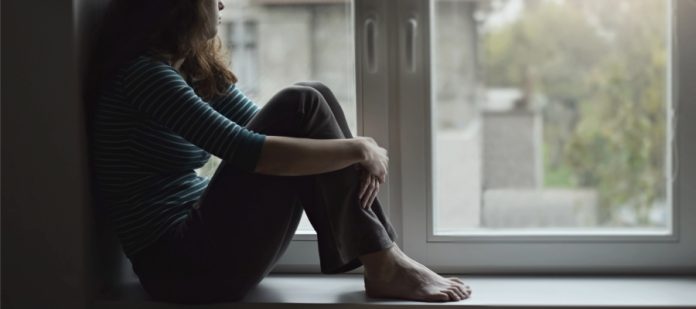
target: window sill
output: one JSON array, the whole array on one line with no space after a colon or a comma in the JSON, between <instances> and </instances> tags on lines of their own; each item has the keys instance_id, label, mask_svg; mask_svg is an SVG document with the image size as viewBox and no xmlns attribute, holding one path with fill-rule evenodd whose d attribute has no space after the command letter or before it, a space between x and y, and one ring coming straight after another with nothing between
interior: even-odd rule
<instances>
[{"instance_id":1,"label":"window sill","mask_svg":"<svg viewBox=\"0 0 696 309\"><path fill-rule=\"evenodd\" d=\"M386 306L429 308L439 306L506 308L620 308L696 308L696 276L510 276L460 276L474 291L469 299L457 302L433 303L377 299L368 298L364 293L362 275L356 274L325 275L319 274L272 274L267 277L243 300L237 303L220 304L196 307L223 308L240 308L321 307L348 308L352 307L371 308ZM130 282L109 297L104 297L95 301L95 308L163 308L176 307L169 304L152 301L145 293L137 282Z\"/></svg>"}]
</instances>

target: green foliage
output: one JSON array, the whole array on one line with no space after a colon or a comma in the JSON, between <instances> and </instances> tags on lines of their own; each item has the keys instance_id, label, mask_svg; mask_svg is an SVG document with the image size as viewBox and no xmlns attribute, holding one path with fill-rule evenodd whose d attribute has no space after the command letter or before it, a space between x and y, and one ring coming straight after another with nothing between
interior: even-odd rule
<instances>
[{"instance_id":1,"label":"green foliage","mask_svg":"<svg viewBox=\"0 0 696 309\"><path fill-rule=\"evenodd\" d=\"M487 84L491 87L518 87L532 94L544 94L549 102L545 109L544 130L545 184L551 186L576 186L597 188L599 195L601 224L610 225L619 224L615 215L616 208L627 205L634 209L641 225L648 225L648 212L655 203L664 200L666 195L665 161L666 113L666 66L668 59L666 47L666 0L569 0L565 1L531 1L520 18L505 26L484 34L484 58Z\"/></svg>"},{"instance_id":2,"label":"green foliage","mask_svg":"<svg viewBox=\"0 0 696 309\"><path fill-rule=\"evenodd\" d=\"M551 161L549 155L550 150L549 147L545 147L544 150L544 187L575 187L576 185L575 177L573 175L573 170L564 165L557 166L551 167L550 163Z\"/></svg>"}]
</instances>

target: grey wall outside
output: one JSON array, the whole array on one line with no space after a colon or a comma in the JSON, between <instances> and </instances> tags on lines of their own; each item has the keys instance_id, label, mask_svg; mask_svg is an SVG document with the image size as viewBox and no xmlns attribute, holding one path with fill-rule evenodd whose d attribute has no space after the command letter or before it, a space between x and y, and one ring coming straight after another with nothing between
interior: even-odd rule
<instances>
[{"instance_id":1,"label":"grey wall outside","mask_svg":"<svg viewBox=\"0 0 696 309\"><path fill-rule=\"evenodd\" d=\"M473 1L460 1L440 0L435 2L434 39L434 48L435 52L433 60L434 70L434 89L437 114L437 129L463 129L470 125L479 116L478 105L480 100L477 96L481 89L478 79L480 69L478 63L479 56L477 51L479 42L476 24L473 17L477 7L477 3Z\"/></svg>"},{"instance_id":2,"label":"grey wall outside","mask_svg":"<svg viewBox=\"0 0 696 309\"><path fill-rule=\"evenodd\" d=\"M352 28L350 3L341 4L267 5L262 5L243 0L227 1L228 6L222 14L225 21L255 21L258 25L258 68L256 75L261 82L258 83L259 92L250 96L262 107L276 92L293 83L304 80L315 80L323 82L332 89L343 108L352 131L356 133L356 122L354 54L353 32ZM245 82L242 78L238 84L243 91ZM224 32L220 34L224 41L227 37ZM234 72L235 63L231 65Z\"/></svg>"}]
</instances>

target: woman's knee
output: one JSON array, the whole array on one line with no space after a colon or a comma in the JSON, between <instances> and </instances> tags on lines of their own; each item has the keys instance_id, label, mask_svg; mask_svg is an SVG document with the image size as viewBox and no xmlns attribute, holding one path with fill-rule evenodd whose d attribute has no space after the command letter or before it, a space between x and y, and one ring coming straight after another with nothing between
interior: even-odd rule
<instances>
[{"instance_id":1,"label":"woman's knee","mask_svg":"<svg viewBox=\"0 0 696 309\"><path fill-rule=\"evenodd\" d=\"M335 111L342 108L340 105L331 89L323 83L319 81L301 81L293 84L296 85L313 88L319 92L322 96L326 102L331 108L331 109Z\"/></svg>"},{"instance_id":2,"label":"woman's knee","mask_svg":"<svg viewBox=\"0 0 696 309\"><path fill-rule=\"evenodd\" d=\"M326 125L326 121L330 119L335 122L334 116L331 108L319 91L311 87L300 85L294 85L283 88L279 91L264 105L259 113L247 127L266 134L277 135L304 136L308 134L306 130L313 130L318 126Z\"/></svg>"},{"instance_id":3,"label":"woman's knee","mask_svg":"<svg viewBox=\"0 0 696 309\"><path fill-rule=\"evenodd\" d=\"M314 103L318 101L323 101L321 95L318 90L308 86L298 85L291 85L284 88L277 92L274 96L269 102L269 104L280 105L297 105L298 108L303 106L309 103Z\"/></svg>"},{"instance_id":4,"label":"woman's knee","mask_svg":"<svg viewBox=\"0 0 696 309\"><path fill-rule=\"evenodd\" d=\"M321 93L323 94L328 92L331 90L325 84L319 81L299 81L301 82L296 82L295 85L298 85L305 86L313 88L317 90Z\"/></svg>"},{"instance_id":5,"label":"woman's knee","mask_svg":"<svg viewBox=\"0 0 696 309\"><path fill-rule=\"evenodd\" d=\"M320 92L315 88L303 85L295 85L288 86L279 91L269 103L269 104L280 105L284 108L291 108L300 113L305 114L312 113L327 114L332 114L328 104Z\"/></svg>"}]
</instances>

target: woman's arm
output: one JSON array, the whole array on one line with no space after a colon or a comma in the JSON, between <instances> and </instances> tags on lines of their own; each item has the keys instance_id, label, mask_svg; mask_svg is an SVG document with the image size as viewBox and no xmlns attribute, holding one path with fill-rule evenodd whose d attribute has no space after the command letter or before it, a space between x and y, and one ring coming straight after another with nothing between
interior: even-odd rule
<instances>
[{"instance_id":1,"label":"woman's arm","mask_svg":"<svg viewBox=\"0 0 696 309\"><path fill-rule=\"evenodd\" d=\"M283 176L299 176L323 173L338 170L367 159L368 154L361 139L321 139L299 138L280 136L266 136L258 163L254 172L264 174Z\"/></svg>"},{"instance_id":2,"label":"woman's arm","mask_svg":"<svg viewBox=\"0 0 696 309\"><path fill-rule=\"evenodd\" d=\"M211 107L232 121L238 124L246 127L248 123L261 108L242 92L235 84L230 84L225 93L212 99L209 103Z\"/></svg>"},{"instance_id":3,"label":"woman's arm","mask_svg":"<svg viewBox=\"0 0 696 309\"><path fill-rule=\"evenodd\" d=\"M125 68L120 85L125 97L131 105L148 117L193 144L245 171L253 171L259 157L266 136L250 130L232 121L203 101L178 73L175 69L164 63L148 57L139 57Z\"/></svg>"}]
</instances>

